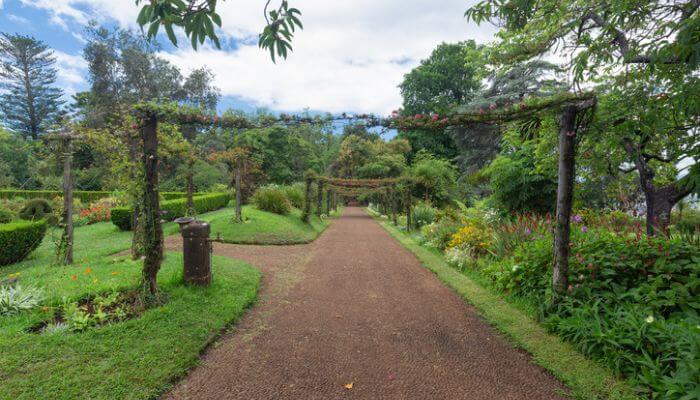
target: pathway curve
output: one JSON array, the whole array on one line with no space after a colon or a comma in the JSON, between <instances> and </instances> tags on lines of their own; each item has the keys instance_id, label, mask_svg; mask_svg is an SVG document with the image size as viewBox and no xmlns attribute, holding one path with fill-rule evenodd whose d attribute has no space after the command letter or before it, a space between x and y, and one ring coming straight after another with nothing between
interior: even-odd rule
<instances>
[{"instance_id":1,"label":"pathway curve","mask_svg":"<svg viewBox=\"0 0 700 400\"><path fill-rule=\"evenodd\" d=\"M260 301L237 325L234 332L224 335L203 357L202 363L163 397L167 399L538 399L563 399L564 386L543 369L533 364L528 354L515 348L489 326L477 312L420 265L419 261L359 208L350 208L310 245L278 247L217 245L214 253L245 260L260 267L264 274ZM169 238L168 246L177 246L177 238Z\"/></svg>"}]
</instances>

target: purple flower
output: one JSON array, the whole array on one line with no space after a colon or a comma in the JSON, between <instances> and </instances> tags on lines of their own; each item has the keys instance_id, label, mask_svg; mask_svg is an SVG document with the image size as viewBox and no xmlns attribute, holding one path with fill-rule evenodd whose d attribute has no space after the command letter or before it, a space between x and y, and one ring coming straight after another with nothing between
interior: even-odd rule
<instances>
[{"instance_id":1,"label":"purple flower","mask_svg":"<svg viewBox=\"0 0 700 400\"><path fill-rule=\"evenodd\" d=\"M525 235L528 236L531 234L531 230L528 228L526 228L525 231Z\"/></svg>"},{"instance_id":2,"label":"purple flower","mask_svg":"<svg viewBox=\"0 0 700 400\"><path fill-rule=\"evenodd\" d=\"M582 217L578 214L573 216L573 221L576 223L580 223L582 221Z\"/></svg>"},{"instance_id":3,"label":"purple flower","mask_svg":"<svg viewBox=\"0 0 700 400\"><path fill-rule=\"evenodd\" d=\"M581 228L581 232L586 233L588 230L589 229L585 226L582 226Z\"/></svg>"}]
</instances>

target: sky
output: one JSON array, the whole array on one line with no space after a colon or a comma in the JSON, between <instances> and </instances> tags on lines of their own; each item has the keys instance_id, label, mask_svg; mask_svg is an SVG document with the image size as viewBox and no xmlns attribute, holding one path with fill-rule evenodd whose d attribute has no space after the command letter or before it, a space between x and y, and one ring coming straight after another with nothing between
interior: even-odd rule
<instances>
[{"instance_id":1,"label":"sky","mask_svg":"<svg viewBox=\"0 0 700 400\"><path fill-rule=\"evenodd\" d=\"M494 28L488 25L478 26L467 22L462 14L475 0L364 0L342 1L314 0L290 0L290 5L301 10L304 30L298 32L293 41L294 52L285 60L271 61L269 53L257 47L257 36L264 26L263 10L264 0L219 0L218 11L224 23L218 34L222 40L222 50L207 45L194 51L187 40L179 40L180 48L172 46L164 36L158 38L162 48L160 55L176 65L186 74L193 69L206 66L216 74L215 85L220 88L223 96L220 108L234 108L252 112L259 107L282 112L297 112L307 109L326 112L375 113L385 116L401 105L399 85L404 75L426 58L439 43L472 39L482 44L493 40ZM68 95L87 88L86 65L81 55L84 43L83 28L89 20L95 20L106 26L138 29L135 22L138 9L133 0L0 0L0 31L35 36L54 49L59 73L58 84Z\"/></svg>"}]
</instances>

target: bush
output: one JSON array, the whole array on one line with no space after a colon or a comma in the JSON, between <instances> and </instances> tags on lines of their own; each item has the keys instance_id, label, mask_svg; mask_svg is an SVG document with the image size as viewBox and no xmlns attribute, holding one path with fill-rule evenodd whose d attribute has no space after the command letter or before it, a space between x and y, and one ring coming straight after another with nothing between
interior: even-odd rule
<instances>
[{"instance_id":1,"label":"bush","mask_svg":"<svg viewBox=\"0 0 700 400\"><path fill-rule=\"evenodd\" d=\"M2 208L0 208L0 224L3 224L8 223L13 221L15 216L13 212L9 210Z\"/></svg>"},{"instance_id":2,"label":"bush","mask_svg":"<svg viewBox=\"0 0 700 400\"><path fill-rule=\"evenodd\" d=\"M21 219L26 220L34 221L46 218L53 216L53 209L47 200L38 198L34 199L30 199L25 205L24 208L20 211L19 215Z\"/></svg>"},{"instance_id":3,"label":"bush","mask_svg":"<svg viewBox=\"0 0 700 400\"><path fill-rule=\"evenodd\" d=\"M490 234L484 227L474 223L468 222L452 235L450 242L448 244L448 248L460 248L467 251L473 257L481 256L486 254L490 244Z\"/></svg>"},{"instance_id":4,"label":"bush","mask_svg":"<svg viewBox=\"0 0 700 400\"><path fill-rule=\"evenodd\" d=\"M282 189L292 206L298 209L302 209L304 205L304 183L298 183L291 185L287 186L283 186Z\"/></svg>"},{"instance_id":5,"label":"bush","mask_svg":"<svg viewBox=\"0 0 700 400\"><path fill-rule=\"evenodd\" d=\"M194 208L197 213L203 213L220 209L227 206L230 200L229 194L225 193L215 193L213 194L199 195L193 197ZM182 199L170 200L161 202L160 207L164 214L163 218L171 221L177 218L185 216L187 212L187 199L183 198ZM122 230L127 231L132 229L131 225L132 211L132 207L117 207L111 210L111 222Z\"/></svg>"},{"instance_id":6,"label":"bush","mask_svg":"<svg viewBox=\"0 0 700 400\"><path fill-rule=\"evenodd\" d=\"M47 224L46 220L40 220L36 221L22 221L5 224L0 225L0 265L8 265L22 260L26 257L39 246L46 232Z\"/></svg>"},{"instance_id":7,"label":"bush","mask_svg":"<svg viewBox=\"0 0 700 400\"><path fill-rule=\"evenodd\" d=\"M454 233L458 231L461 225L460 222L452 218L442 218L437 222L426 225L421 228L421 232L426 245L443 250L446 248Z\"/></svg>"},{"instance_id":8,"label":"bush","mask_svg":"<svg viewBox=\"0 0 700 400\"><path fill-rule=\"evenodd\" d=\"M682 215L682 218L678 218L677 213L675 216L675 227L677 231L681 234L688 235L700 235L700 211L691 209L692 210L685 210Z\"/></svg>"},{"instance_id":9,"label":"bush","mask_svg":"<svg viewBox=\"0 0 700 400\"><path fill-rule=\"evenodd\" d=\"M0 190L0 199L8 200L20 197L26 199L42 198L45 199L59 197L63 197L63 192L58 190ZM114 193L106 191L73 191L74 199L78 199L84 203L91 203L107 197L111 197ZM186 196L186 192L160 192L160 195L166 200L182 198Z\"/></svg>"},{"instance_id":10,"label":"bush","mask_svg":"<svg viewBox=\"0 0 700 400\"><path fill-rule=\"evenodd\" d=\"M14 285L0 285L0 316L13 315L18 314L23 311L27 311L37 307L44 298L43 293L40 289L32 287L23 287L18 284Z\"/></svg>"},{"instance_id":11,"label":"bush","mask_svg":"<svg viewBox=\"0 0 700 400\"><path fill-rule=\"evenodd\" d=\"M415 227L419 228L425 225L432 224L435 220L438 210L426 203L420 203L413 206L412 211L412 221Z\"/></svg>"},{"instance_id":12,"label":"bush","mask_svg":"<svg viewBox=\"0 0 700 400\"><path fill-rule=\"evenodd\" d=\"M557 303L550 303L551 289L552 240L550 235L522 242L510 260L493 263L483 271L503 290L528 299L541 306L541 314L547 327L573 343L585 354L603 362L616 372L636 380L648 398L677 399L698 389L697 372L698 350L700 338L700 249L677 238L618 235L606 230L593 229L586 231L575 229L573 235L567 295Z\"/></svg>"},{"instance_id":13,"label":"bush","mask_svg":"<svg viewBox=\"0 0 700 400\"><path fill-rule=\"evenodd\" d=\"M91 206L80 211L79 218L85 220L87 224L91 224L99 222L106 222L111 220L111 203L108 201L100 201L89 205Z\"/></svg>"},{"instance_id":14,"label":"bush","mask_svg":"<svg viewBox=\"0 0 700 400\"><path fill-rule=\"evenodd\" d=\"M253 195L252 200L253 204L260 210L282 215L288 214L291 210L291 204L283 189L275 185L269 185L257 189Z\"/></svg>"}]
</instances>

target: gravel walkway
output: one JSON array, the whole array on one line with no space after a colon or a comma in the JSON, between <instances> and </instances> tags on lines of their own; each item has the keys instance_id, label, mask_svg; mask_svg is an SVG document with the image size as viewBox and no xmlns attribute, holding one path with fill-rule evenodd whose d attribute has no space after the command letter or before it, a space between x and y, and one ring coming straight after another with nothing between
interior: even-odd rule
<instances>
[{"instance_id":1,"label":"gravel walkway","mask_svg":"<svg viewBox=\"0 0 700 400\"><path fill-rule=\"evenodd\" d=\"M203 356L202 363L162 398L168 399L535 399L564 399L565 387L547 372L532 363L529 355L515 348L485 322L477 312L420 265L419 261L359 208L351 207L312 244L282 247L215 245L215 253L244 260L260 267L264 274L260 300L230 333L226 334ZM170 237L167 246L179 248L178 238Z\"/></svg>"}]
</instances>

